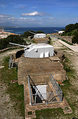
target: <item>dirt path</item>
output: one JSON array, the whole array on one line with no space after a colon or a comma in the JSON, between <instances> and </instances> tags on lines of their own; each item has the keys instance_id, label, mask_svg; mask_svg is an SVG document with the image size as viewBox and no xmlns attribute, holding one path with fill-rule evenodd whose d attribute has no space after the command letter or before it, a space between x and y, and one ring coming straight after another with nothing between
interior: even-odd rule
<instances>
[{"instance_id":1,"label":"dirt path","mask_svg":"<svg viewBox=\"0 0 78 119\"><path fill-rule=\"evenodd\" d=\"M7 87L8 87L2 80L1 73L1 69L0 72L0 119L24 119L24 118L19 116L19 113L18 115L13 107L14 104L15 103L10 100L10 95L6 93ZM5 52L0 54L0 66L2 66L3 61L4 57L5 57L14 52L18 51L18 48L17 50L13 50L7 51Z\"/></svg>"}]
</instances>

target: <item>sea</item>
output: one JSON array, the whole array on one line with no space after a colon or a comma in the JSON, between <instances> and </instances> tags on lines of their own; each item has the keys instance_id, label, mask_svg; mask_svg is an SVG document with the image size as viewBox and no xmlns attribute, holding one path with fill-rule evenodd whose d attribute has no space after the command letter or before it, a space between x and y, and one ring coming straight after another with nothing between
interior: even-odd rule
<instances>
[{"instance_id":1,"label":"sea","mask_svg":"<svg viewBox=\"0 0 78 119\"><path fill-rule=\"evenodd\" d=\"M12 28L6 27L8 28L4 28L5 32L9 32L22 35L24 32L28 31L32 30L30 31L36 31L34 32L38 31L42 31L47 34L55 33L61 30L62 29L64 29L64 27L24 27L14 28L10 27Z\"/></svg>"}]
</instances>

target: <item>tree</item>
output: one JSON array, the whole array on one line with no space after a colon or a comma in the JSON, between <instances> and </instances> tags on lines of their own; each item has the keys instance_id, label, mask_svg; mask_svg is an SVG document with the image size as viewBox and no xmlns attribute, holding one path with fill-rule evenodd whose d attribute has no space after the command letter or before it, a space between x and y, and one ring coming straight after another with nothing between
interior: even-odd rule
<instances>
[{"instance_id":1,"label":"tree","mask_svg":"<svg viewBox=\"0 0 78 119\"><path fill-rule=\"evenodd\" d=\"M30 30L25 32L24 33L22 36L28 38L28 36L34 36L34 34L32 34L36 32Z\"/></svg>"},{"instance_id":2,"label":"tree","mask_svg":"<svg viewBox=\"0 0 78 119\"><path fill-rule=\"evenodd\" d=\"M19 44L26 44L26 43L21 36L17 35L9 35L11 36L6 37L8 38L0 39L0 50L5 48L10 47L10 46L9 42L11 42Z\"/></svg>"},{"instance_id":3,"label":"tree","mask_svg":"<svg viewBox=\"0 0 78 119\"><path fill-rule=\"evenodd\" d=\"M78 29L78 24L77 22L74 26L74 29Z\"/></svg>"},{"instance_id":4,"label":"tree","mask_svg":"<svg viewBox=\"0 0 78 119\"><path fill-rule=\"evenodd\" d=\"M74 25L72 24L70 24L66 26L65 29L65 33L70 32L74 29Z\"/></svg>"},{"instance_id":5,"label":"tree","mask_svg":"<svg viewBox=\"0 0 78 119\"><path fill-rule=\"evenodd\" d=\"M42 31L36 31L36 33L45 33Z\"/></svg>"},{"instance_id":6,"label":"tree","mask_svg":"<svg viewBox=\"0 0 78 119\"><path fill-rule=\"evenodd\" d=\"M77 43L78 45L78 32L77 34L73 36L72 41L72 43Z\"/></svg>"},{"instance_id":7,"label":"tree","mask_svg":"<svg viewBox=\"0 0 78 119\"><path fill-rule=\"evenodd\" d=\"M70 24L65 27L65 33L70 32L73 30L78 29L78 23L74 24Z\"/></svg>"}]
</instances>

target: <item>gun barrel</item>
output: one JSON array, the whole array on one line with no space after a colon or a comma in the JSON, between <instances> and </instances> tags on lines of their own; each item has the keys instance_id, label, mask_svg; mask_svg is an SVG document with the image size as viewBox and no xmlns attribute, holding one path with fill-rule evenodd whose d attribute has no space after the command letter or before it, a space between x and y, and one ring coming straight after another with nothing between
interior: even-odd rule
<instances>
[{"instance_id":1,"label":"gun barrel","mask_svg":"<svg viewBox=\"0 0 78 119\"><path fill-rule=\"evenodd\" d=\"M33 34L37 34L36 33L29 31L27 31Z\"/></svg>"},{"instance_id":2,"label":"gun barrel","mask_svg":"<svg viewBox=\"0 0 78 119\"><path fill-rule=\"evenodd\" d=\"M26 48L27 46L14 43L9 42L9 44L19 46Z\"/></svg>"}]
</instances>

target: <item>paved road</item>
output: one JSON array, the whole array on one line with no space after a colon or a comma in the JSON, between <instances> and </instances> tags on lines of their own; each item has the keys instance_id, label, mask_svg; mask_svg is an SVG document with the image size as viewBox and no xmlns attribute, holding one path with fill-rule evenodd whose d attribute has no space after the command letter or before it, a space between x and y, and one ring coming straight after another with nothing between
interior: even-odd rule
<instances>
[{"instance_id":1,"label":"paved road","mask_svg":"<svg viewBox=\"0 0 78 119\"><path fill-rule=\"evenodd\" d=\"M69 48L75 52L78 52L78 45L76 46L70 45L61 40L58 40L58 41Z\"/></svg>"}]
</instances>

